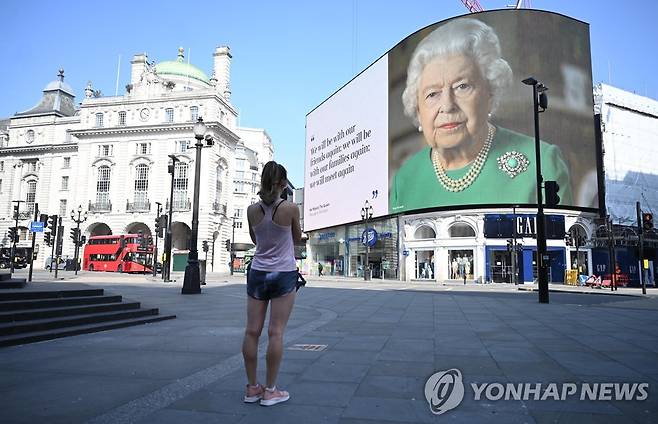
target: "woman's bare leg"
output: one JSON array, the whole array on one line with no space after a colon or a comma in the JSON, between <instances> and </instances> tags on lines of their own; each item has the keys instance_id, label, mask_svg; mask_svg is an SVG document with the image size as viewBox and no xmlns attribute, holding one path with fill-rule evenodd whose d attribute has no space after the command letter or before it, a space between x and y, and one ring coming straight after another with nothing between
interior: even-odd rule
<instances>
[{"instance_id":1,"label":"woman's bare leg","mask_svg":"<svg viewBox=\"0 0 658 424\"><path fill-rule=\"evenodd\" d=\"M269 339L267 353L266 357L267 369L266 383L268 388L275 385L282 357L283 334L289 318L294 303L296 292L292 291L291 293L271 300L271 307L268 334Z\"/></svg>"},{"instance_id":2,"label":"woman's bare leg","mask_svg":"<svg viewBox=\"0 0 658 424\"><path fill-rule=\"evenodd\" d=\"M242 350L248 382L251 385L255 385L257 381L257 367L258 341L263 328L268 305L268 301L263 301L247 296L247 322L243 341Z\"/></svg>"}]
</instances>

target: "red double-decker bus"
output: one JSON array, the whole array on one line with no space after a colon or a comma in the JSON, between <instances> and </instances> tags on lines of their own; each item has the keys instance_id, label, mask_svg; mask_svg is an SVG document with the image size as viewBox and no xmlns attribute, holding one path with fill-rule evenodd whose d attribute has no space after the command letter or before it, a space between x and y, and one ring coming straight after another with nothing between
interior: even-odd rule
<instances>
[{"instance_id":1,"label":"red double-decker bus","mask_svg":"<svg viewBox=\"0 0 658 424\"><path fill-rule=\"evenodd\" d=\"M95 236L90 237L84 249L83 260L83 269L90 271L125 272L126 273L152 273L153 255L153 246L150 238L139 234L127 234L125 235L117 235Z\"/></svg>"}]
</instances>

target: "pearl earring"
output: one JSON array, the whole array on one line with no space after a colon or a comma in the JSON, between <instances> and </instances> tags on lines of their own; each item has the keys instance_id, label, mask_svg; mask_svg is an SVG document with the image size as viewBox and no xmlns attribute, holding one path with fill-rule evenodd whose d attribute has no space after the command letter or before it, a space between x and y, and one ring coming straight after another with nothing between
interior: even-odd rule
<instances>
[{"instance_id":1,"label":"pearl earring","mask_svg":"<svg viewBox=\"0 0 658 424\"><path fill-rule=\"evenodd\" d=\"M422 126L418 126L418 132L422 132Z\"/></svg>"}]
</instances>

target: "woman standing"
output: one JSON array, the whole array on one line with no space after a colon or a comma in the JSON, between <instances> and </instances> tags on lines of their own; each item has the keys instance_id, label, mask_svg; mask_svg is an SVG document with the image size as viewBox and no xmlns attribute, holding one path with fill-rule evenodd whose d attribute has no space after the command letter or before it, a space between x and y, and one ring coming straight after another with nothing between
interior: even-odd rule
<instances>
[{"instance_id":1,"label":"woman standing","mask_svg":"<svg viewBox=\"0 0 658 424\"><path fill-rule=\"evenodd\" d=\"M247 321L242 349L248 381L244 401L250 403L260 402L262 406L271 406L289 399L289 392L276 388L276 380L281 362L283 346L283 334L294 303L297 277L297 270L294 255L294 242L301 241L301 232L299 211L296 205L280 198L287 185L287 172L282 165L270 160L263 168L260 193L261 201L248 207L247 214L251 239L256 245L256 251L247 275ZM263 328L268 305L271 305L268 332L268 345L266 357L266 387L257 382L257 369L258 341Z\"/></svg>"}]
</instances>

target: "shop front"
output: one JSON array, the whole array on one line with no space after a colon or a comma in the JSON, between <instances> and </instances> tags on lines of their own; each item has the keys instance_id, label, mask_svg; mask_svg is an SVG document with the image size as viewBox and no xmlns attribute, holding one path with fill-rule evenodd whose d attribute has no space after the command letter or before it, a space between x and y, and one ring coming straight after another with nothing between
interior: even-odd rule
<instances>
[{"instance_id":1,"label":"shop front","mask_svg":"<svg viewBox=\"0 0 658 424\"><path fill-rule=\"evenodd\" d=\"M367 233L365 223L359 223L329 228L312 233L309 240L309 252L308 271L311 275L322 276L338 276L363 278L366 258L372 272L372 278L389 279L399 279L399 274L397 217L370 221Z\"/></svg>"},{"instance_id":2,"label":"shop front","mask_svg":"<svg viewBox=\"0 0 658 424\"><path fill-rule=\"evenodd\" d=\"M536 215L526 214L486 214L484 226L487 245L485 254L486 266L486 281L510 283L514 281L513 274L517 273L516 281L531 283L537 279ZM555 244L562 244L565 236L565 217L561 215L546 215L546 239L554 244L547 247L547 254L549 258L549 282L561 283L565 282L565 272L567 268L566 255L566 248Z\"/></svg>"}]
</instances>

